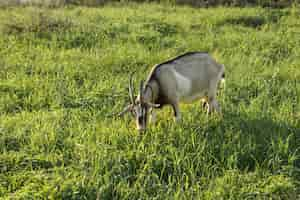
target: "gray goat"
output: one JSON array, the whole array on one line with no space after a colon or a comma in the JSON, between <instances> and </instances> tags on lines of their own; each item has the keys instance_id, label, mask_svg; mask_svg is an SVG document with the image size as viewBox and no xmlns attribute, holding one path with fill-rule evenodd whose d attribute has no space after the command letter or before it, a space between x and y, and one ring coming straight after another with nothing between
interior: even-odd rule
<instances>
[{"instance_id":1,"label":"gray goat","mask_svg":"<svg viewBox=\"0 0 300 200\"><path fill-rule=\"evenodd\" d=\"M154 119L154 108L160 108L166 105L171 105L174 111L175 119L177 121L181 119L181 116L179 106L179 102L188 103L194 102L196 100L202 100L207 106L207 112L208 114L215 110L220 113L220 109L216 99L216 95L219 81L225 79L224 65L217 63L208 53L198 52L189 52L175 58L154 66L151 71L145 83L141 80L139 94L135 100L133 92L132 75L130 78L129 89L129 93L131 104L125 107L123 111L118 115L120 116L130 111L133 113L136 119L136 126L139 131L145 131L147 124L148 112L150 111L152 120Z\"/></svg>"}]
</instances>

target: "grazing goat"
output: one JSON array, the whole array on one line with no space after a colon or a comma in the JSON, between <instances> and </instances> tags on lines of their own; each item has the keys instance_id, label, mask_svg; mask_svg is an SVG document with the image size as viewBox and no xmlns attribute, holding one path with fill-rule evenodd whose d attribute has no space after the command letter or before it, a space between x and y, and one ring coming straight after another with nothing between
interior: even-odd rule
<instances>
[{"instance_id":1,"label":"grazing goat","mask_svg":"<svg viewBox=\"0 0 300 200\"><path fill-rule=\"evenodd\" d=\"M120 116L127 112L131 111L135 115L137 128L140 132L146 129L148 114L150 111L153 119L154 111L153 113L154 108L160 108L166 105L171 105L173 109L176 121L180 120L181 116L179 106L179 102L190 103L196 100L201 100L205 103L204 106L207 106L207 113L210 113L215 110L220 113L220 110L216 98L217 89L219 81L225 79L224 65L217 63L208 53L198 52L189 52L175 58L154 66L145 83L141 80L138 97L135 100L133 90L132 76L130 77L129 90L129 94L131 102L119 115Z\"/></svg>"}]
</instances>

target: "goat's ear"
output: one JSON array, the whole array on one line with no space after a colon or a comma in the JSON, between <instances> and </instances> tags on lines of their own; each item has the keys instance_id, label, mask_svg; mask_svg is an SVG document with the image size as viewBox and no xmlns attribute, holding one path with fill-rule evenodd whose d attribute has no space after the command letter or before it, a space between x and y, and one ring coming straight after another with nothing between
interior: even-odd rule
<instances>
[{"instance_id":1,"label":"goat's ear","mask_svg":"<svg viewBox=\"0 0 300 200\"><path fill-rule=\"evenodd\" d=\"M129 95L131 103L133 106L135 103L134 99L134 95L133 80L133 72L130 76L129 87L128 86L129 91Z\"/></svg>"},{"instance_id":2,"label":"goat's ear","mask_svg":"<svg viewBox=\"0 0 300 200\"><path fill-rule=\"evenodd\" d=\"M149 107L158 108L160 107L160 104L154 104L149 102L146 103Z\"/></svg>"},{"instance_id":3,"label":"goat's ear","mask_svg":"<svg viewBox=\"0 0 300 200\"><path fill-rule=\"evenodd\" d=\"M130 104L126 106L123 110L124 111L122 111L116 115L119 117L120 117L127 113L128 112L133 110L134 105L132 104Z\"/></svg>"}]
</instances>

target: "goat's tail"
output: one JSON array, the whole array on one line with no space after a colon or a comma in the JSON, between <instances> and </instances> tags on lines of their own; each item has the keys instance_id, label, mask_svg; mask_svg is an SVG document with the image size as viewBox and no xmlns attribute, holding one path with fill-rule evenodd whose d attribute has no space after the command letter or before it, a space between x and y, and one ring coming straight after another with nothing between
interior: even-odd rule
<instances>
[{"instance_id":1,"label":"goat's tail","mask_svg":"<svg viewBox=\"0 0 300 200\"><path fill-rule=\"evenodd\" d=\"M221 77L222 80L225 81L225 73L224 71Z\"/></svg>"},{"instance_id":2,"label":"goat's tail","mask_svg":"<svg viewBox=\"0 0 300 200\"><path fill-rule=\"evenodd\" d=\"M223 73L222 73L220 82L221 82L222 87L226 88L225 87L225 69L224 65L222 65L223 69Z\"/></svg>"}]
</instances>

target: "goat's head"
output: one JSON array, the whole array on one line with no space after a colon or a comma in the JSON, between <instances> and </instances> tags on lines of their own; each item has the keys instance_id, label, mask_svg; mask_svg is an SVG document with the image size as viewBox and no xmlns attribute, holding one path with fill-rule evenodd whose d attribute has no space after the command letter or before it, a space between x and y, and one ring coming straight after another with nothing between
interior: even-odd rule
<instances>
[{"instance_id":1,"label":"goat's head","mask_svg":"<svg viewBox=\"0 0 300 200\"><path fill-rule=\"evenodd\" d=\"M134 97L134 93L132 75L131 75L129 83L129 90L130 104L124 108L122 112L118 114L118 116L122 116L124 114L128 112L131 112L135 119L136 123L136 127L139 132L142 132L146 130L147 124L148 113L150 108L155 107L159 107L159 105L155 104L154 104L147 99L145 99L144 94L145 94L144 85L143 81L140 82L139 94L135 99Z\"/></svg>"}]
</instances>

